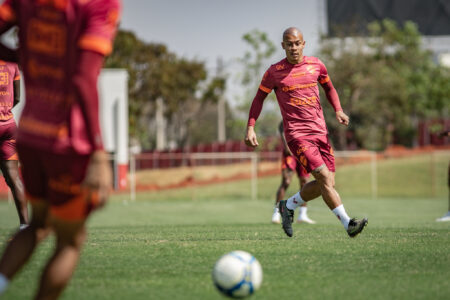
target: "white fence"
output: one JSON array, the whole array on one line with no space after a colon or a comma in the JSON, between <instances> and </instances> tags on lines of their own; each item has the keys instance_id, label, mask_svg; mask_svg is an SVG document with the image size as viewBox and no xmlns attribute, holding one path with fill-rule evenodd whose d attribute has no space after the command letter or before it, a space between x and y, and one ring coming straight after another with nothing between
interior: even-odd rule
<instances>
[{"instance_id":1,"label":"white fence","mask_svg":"<svg viewBox=\"0 0 450 300\"><path fill-rule=\"evenodd\" d=\"M156 155L150 155L146 156L141 154L138 160L132 155L130 158L130 172L129 176L130 188L130 198L133 202L136 198L137 179L136 181L137 164L147 161L146 165L150 165L152 169L159 169L162 161L181 161L183 166L188 166L193 170L197 167L207 165L211 166L235 163L241 163L250 162L249 168L251 187L251 198L256 201L258 197L258 172L260 163L266 161L278 161L281 156L280 152L215 152L211 153L160 153ZM370 176L371 194L372 199L377 199L377 155L375 152L363 151L336 151L334 154L337 159L341 158L360 159L370 160L371 166ZM171 163L166 163L164 167L170 168Z\"/></svg>"}]
</instances>

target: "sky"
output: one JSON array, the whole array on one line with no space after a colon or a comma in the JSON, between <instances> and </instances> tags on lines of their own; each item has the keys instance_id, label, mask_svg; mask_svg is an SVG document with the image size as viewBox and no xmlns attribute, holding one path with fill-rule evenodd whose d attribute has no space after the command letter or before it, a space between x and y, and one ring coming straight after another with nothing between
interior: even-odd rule
<instances>
[{"instance_id":1,"label":"sky","mask_svg":"<svg viewBox=\"0 0 450 300\"><path fill-rule=\"evenodd\" d=\"M218 57L222 58L227 66L235 59L243 56L248 49L242 39L242 35L254 29L266 32L271 40L278 46L278 51L274 58L273 63L284 57L280 44L283 30L293 25L303 31L306 43L305 55L313 55L317 48L319 34L325 16L320 7L325 2L321 0L215 0L123 0L123 14L120 28L135 32L139 38L147 42L154 42L166 44L169 50L183 57L205 61L209 71L215 70Z\"/></svg>"}]
</instances>

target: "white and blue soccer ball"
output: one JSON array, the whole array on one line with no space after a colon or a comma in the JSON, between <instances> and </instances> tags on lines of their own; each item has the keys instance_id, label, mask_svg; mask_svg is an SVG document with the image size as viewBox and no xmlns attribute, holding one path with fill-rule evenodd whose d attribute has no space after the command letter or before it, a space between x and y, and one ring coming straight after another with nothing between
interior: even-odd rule
<instances>
[{"instance_id":1,"label":"white and blue soccer ball","mask_svg":"<svg viewBox=\"0 0 450 300\"><path fill-rule=\"evenodd\" d=\"M213 281L218 290L225 295L234 298L242 298L251 295L257 290L258 290L262 282L263 273L261 265L255 257L249 253L244 251L233 251L224 255L215 263L212 274Z\"/></svg>"}]
</instances>

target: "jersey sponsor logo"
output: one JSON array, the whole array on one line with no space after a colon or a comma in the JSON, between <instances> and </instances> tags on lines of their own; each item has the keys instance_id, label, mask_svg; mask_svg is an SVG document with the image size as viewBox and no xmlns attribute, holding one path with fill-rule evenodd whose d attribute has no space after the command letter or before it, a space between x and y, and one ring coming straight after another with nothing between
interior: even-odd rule
<instances>
[{"instance_id":1,"label":"jersey sponsor logo","mask_svg":"<svg viewBox=\"0 0 450 300\"><path fill-rule=\"evenodd\" d=\"M294 78L299 77L301 77L307 75L306 72L300 72L296 73L293 73L289 75Z\"/></svg>"},{"instance_id":2,"label":"jersey sponsor logo","mask_svg":"<svg viewBox=\"0 0 450 300\"><path fill-rule=\"evenodd\" d=\"M62 57L66 52L66 46L67 36L65 28L59 24L46 22L38 19L31 19L28 24L27 31L27 45L30 50L34 52L47 55L53 57Z\"/></svg>"},{"instance_id":3,"label":"jersey sponsor logo","mask_svg":"<svg viewBox=\"0 0 450 300\"><path fill-rule=\"evenodd\" d=\"M0 85L5 86L5 85L9 85L9 73L7 72L0 72Z\"/></svg>"},{"instance_id":4,"label":"jersey sponsor logo","mask_svg":"<svg viewBox=\"0 0 450 300\"><path fill-rule=\"evenodd\" d=\"M28 75L33 78L47 77L55 79L60 80L64 79L65 74L64 70L58 67L54 67L49 65L39 63L39 62L33 59L29 59L27 66Z\"/></svg>"},{"instance_id":5,"label":"jersey sponsor logo","mask_svg":"<svg viewBox=\"0 0 450 300\"><path fill-rule=\"evenodd\" d=\"M28 87L26 90L27 97L34 100L39 100L43 102L48 105L61 103L64 102L69 102L72 100L66 94L58 92L57 91L44 88L34 87Z\"/></svg>"},{"instance_id":6,"label":"jersey sponsor logo","mask_svg":"<svg viewBox=\"0 0 450 300\"><path fill-rule=\"evenodd\" d=\"M315 96L311 96L313 97L306 97L300 98L292 97L289 99L289 103L294 106L315 106L317 102L317 97Z\"/></svg>"},{"instance_id":7,"label":"jersey sponsor logo","mask_svg":"<svg viewBox=\"0 0 450 300\"><path fill-rule=\"evenodd\" d=\"M50 7L44 6L37 10L36 14L39 19L50 21L59 22L63 22L64 20L64 14L60 11L54 9Z\"/></svg>"},{"instance_id":8,"label":"jersey sponsor logo","mask_svg":"<svg viewBox=\"0 0 450 300\"><path fill-rule=\"evenodd\" d=\"M65 10L68 0L37 0L38 5L45 5L50 6L59 10Z\"/></svg>"},{"instance_id":9,"label":"jersey sponsor logo","mask_svg":"<svg viewBox=\"0 0 450 300\"><path fill-rule=\"evenodd\" d=\"M276 70L279 70L277 71L282 70L286 68L284 64L280 64L275 66Z\"/></svg>"},{"instance_id":10,"label":"jersey sponsor logo","mask_svg":"<svg viewBox=\"0 0 450 300\"><path fill-rule=\"evenodd\" d=\"M320 70L318 69L314 66L309 65L307 66L306 67L306 72L310 74L314 74Z\"/></svg>"},{"instance_id":11,"label":"jersey sponsor logo","mask_svg":"<svg viewBox=\"0 0 450 300\"><path fill-rule=\"evenodd\" d=\"M68 131L67 126L63 124L58 124L60 125L46 123L35 119L30 117L23 116L20 121L19 126L20 130L34 134L40 136L51 138L68 138Z\"/></svg>"},{"instance_id":12,"label":"jersey sponsor logo","mask_svg":"<svg viewBox=\"0 0 450 300\"><path fill-rule=\"evenodd\" d=\"M298 89L303 89L312 87L317 86L317 82L313 82L315 83L303 84L297 84L289 86L283 86L282 89L283 92L286 92Z\"/></svg>"}]
</instances>

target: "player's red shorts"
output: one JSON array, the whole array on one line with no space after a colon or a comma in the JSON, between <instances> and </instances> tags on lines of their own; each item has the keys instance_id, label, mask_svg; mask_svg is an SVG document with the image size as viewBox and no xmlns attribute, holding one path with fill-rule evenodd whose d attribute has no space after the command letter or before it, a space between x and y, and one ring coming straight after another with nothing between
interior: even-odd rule
<instances>
[{"instance_id":1,"label":"player's red shorts","mask_svg":"<svg viewBox=\"0 0 450 300\"><path fill-rule=\"evenodd\" d=\"M307 172L311 172L319 167L324 164L331 172L335 172L335 164L334 153L332 148L329 142L329 139L327 135L320 136L316 135L309 136L305 136L298 139L292 140L288 143L288 145L291 151L296 157L297 159L307 171Z\"/></svg>"},{"instance_id":2,"label":"player's red shorts","mask_svg":"<svg viewBox=\"0 0 450 300\"><path fill-rule=\"evenodd\" d=\"M295 157L290 155L286 155L283 150L282 162L281 160L282 166L282 170L287 168L293 171L295 170L299 178L300 177L307 177L310 175L309 174L301 164L297 161Z\"/></svg>"},{"instance_id":3,"label":"player's red shorts","mask_svg":"<svg viewBox=\"0 0 450 300\"><path fill-rule=\"evenodd\" d=\"M18 160L18 157L16 149L16 133L17 129L16 124L14 121L0 126L0 160Z\"/></svg>"},{"instance_id":4,"label":"player's red shorts","mask_svg":"<svg viewBox=\"0 0 450 300\"><path fill-rule=\"evenodd\" d=\"M98 204L98 196L90 194L80 185L85 176L89 160L89 155L65 154L55 154L18 144L18 151L22 165L22 171L23 179L27 196L32 203L42 201L50 204L50 213L52 216L65 221L80 221L86 219L90 213Z\"/></svg>"}]
</instances>

